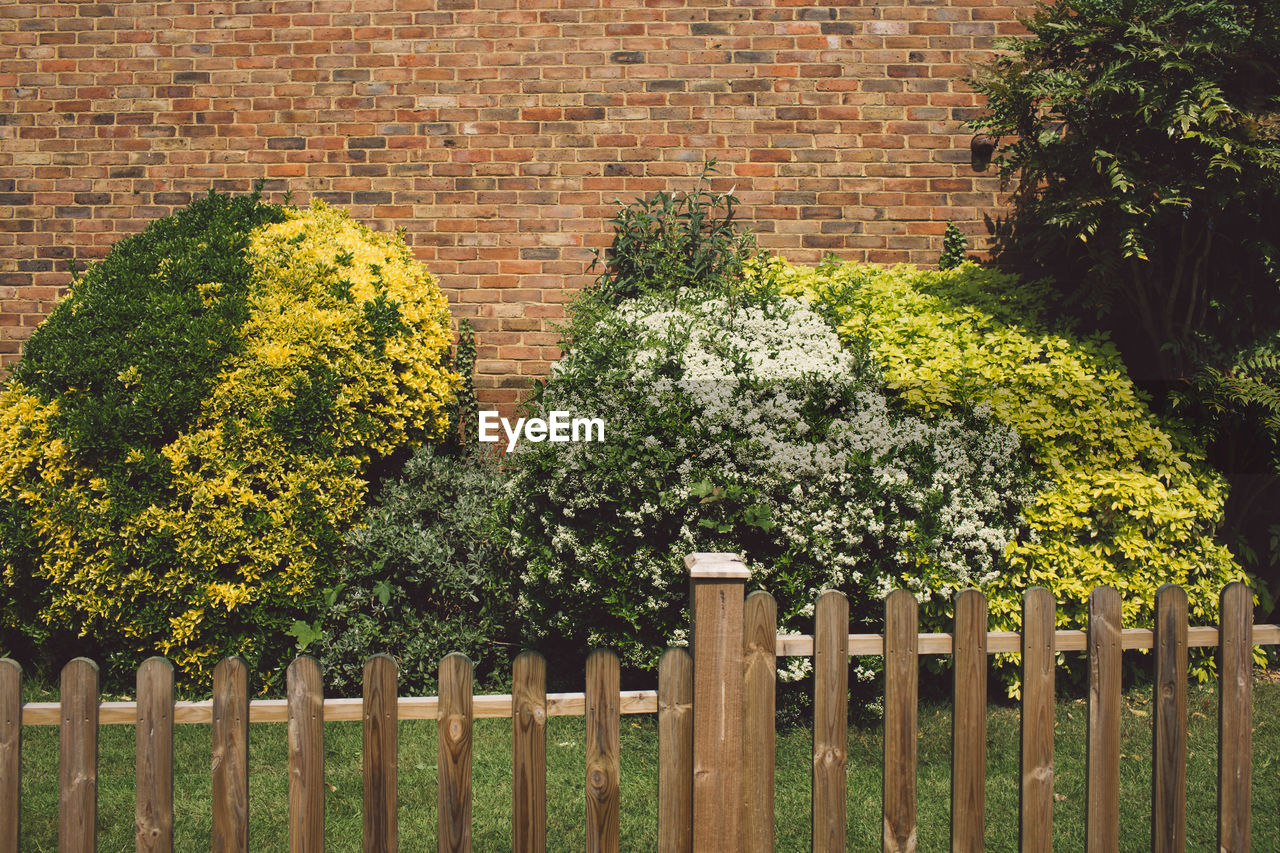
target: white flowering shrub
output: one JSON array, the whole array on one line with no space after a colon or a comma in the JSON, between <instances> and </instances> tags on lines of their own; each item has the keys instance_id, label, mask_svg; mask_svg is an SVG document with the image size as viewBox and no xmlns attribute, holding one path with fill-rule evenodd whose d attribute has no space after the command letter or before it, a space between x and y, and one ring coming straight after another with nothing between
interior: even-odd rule
<instances>
[{"instance_id":1,"label":"white flowering shrub","mask_svg":"<svg viewBox=\"0 0 1280 853\"><path fill-rule=\"evenodd\" d=\"M526 636L570 649L607 644L632 666L653 667L666 644L682 640L688 626L685 554L695 551L741 552L752 571L751 584L777 597L782 631L810 630L814 597L823 588L840 588L850 596L854 619L878 625L883 594L897 585L913 589L921 602L924 631L947 625L951 595L960 588L986 585L1003 570L1006 547L1022 531L1021 508L1032 492L1016 433L977 411L927 421L893 411L871 366L846 350L828 323L797 299L770 293L725 298L693 291L623 302L618 308L578 312L567 353L530 403L535 415L557 410L606 421L603 443L522 443L512 456L513 558L521 567L518 610Z\"/></svg>"}]
</instances>

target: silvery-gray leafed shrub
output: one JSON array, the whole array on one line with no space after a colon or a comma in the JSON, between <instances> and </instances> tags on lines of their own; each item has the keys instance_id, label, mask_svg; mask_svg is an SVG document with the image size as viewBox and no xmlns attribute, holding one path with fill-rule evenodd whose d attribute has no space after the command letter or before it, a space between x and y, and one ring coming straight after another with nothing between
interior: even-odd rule
<instances>
[{"instance_id":1,"label":"silvery-gray leafed shrub","mask_svg":"<svg viewBox=\"0 0 1280 853\"><path fill-rule=\"evenodd\" d=\"M686 289L577 313L569 350L531 401L534 415L559 410L606 420L603 443L522 443L512 456L513 557L519 570L518 610L526 637L570 650L606 644L632 666L652 668L665 645L686 637L688 584L683 556L696 550L741 552L752 572L750 587L768 589L778 600L781 631L809 631L815 593L837 587L849 595L855 620L878 624L886 591L904 585L922 600L922 631L947 626L954 591L987 583L1003 570L1005 549L1022 528L1021 509L1030 492L1016 433L979 412L928 421L895 412L870 364L844 348L827 322L795 299L767 292L726 298Z\"/></svg>"},{"instance_id":2,"label":"silvery-gray leafed shrub","mask_svg":"<svg viewBox=\"0 0 1280 853\"><path fill-rule=\"evenodd\" d=\"M410 459L397 479L387 481L365 514L362 525L348 534L339 567L339 582L328 611L313 628L325 668L328 688L334 695L359 695L364 663L371 654L390 653L399 661L401 695L434 694L440 659L454 651L466 653L477 666L477 677L485 681L506 671L506 640L512 601L508 594L510 574L505 562L509 534L502 520L505 474L492 457L424 446Z\"/></svg>"}]
</instances>

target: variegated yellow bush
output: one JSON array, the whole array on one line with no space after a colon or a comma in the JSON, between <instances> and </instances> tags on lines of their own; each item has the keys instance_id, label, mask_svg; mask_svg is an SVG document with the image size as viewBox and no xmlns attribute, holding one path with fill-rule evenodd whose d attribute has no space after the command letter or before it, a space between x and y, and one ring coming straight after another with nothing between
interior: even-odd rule
<instances>
[{"instance_id":1,"label":"variegated yellow bush","mask_svg":"<svg viewBox=\"0 0 1280 853\"><path fill-rule=\"evenodd\" d=\"M1124 620L1128 626L1151 625L1156 589L1167 582L1183 586L1188 594L1193 623L1215 624L1219 590L1228 582L1246 578L1227 548L1215 539L1226 495L1225 480L1206 465L1200 448L1181 440L1152 414L1128 377L1114 347L1101 337L1083 340L1049 330L1037 315L1041 303L1016 277L967 263L946 272L849 264L801 268L776 259L758 273L786 293L805 296L833 321L846 345L866 353L883 371L886 383L910 412L940 414L979 404L1016 430L1045 483L1025 513L1032 534L1008 546L1011 569L986 586L993 630L1017 630L1022 592L1033 585L1047 586L1059 602L1057 617L1060 627L1085 627L1089 590L1104 583L1116 587L1124 597Z\"/></svg>"},{"instance_id":2,"label":"variegated yellow bush","mask_svg":"<svg viewBox=\"0 0 1280 853\"><path fill-rule=\"evenodd\" d=\"M291 621L307 615L332 577L338 546L363 509L370 463L409 445L443 436L458 377L448 368L449 312L435 281L397 237L376 233L320 202L302 211L213 199L146 235L124 241L112 253L149 253L151 262L133 270L112 257L85 275L38 333L0 401L0 543L4 545L6 599L35 593L41 626L24 625L11 616L4 628L36 640L73 634L98 645L126 670L147 654L166 653L188 679L202 675L222 656L234 652L252 659L280 651ZM153 380L184 358L204 373L199 392ZM98 343L84 337L87 318L121 315L112 327L127 340ZM150 314L187 311L192 322L161 321L165 334L148 335ZM213 262L231 247L240 250L238 263L218 269ZM73 362L99 365L87 378ZM75 349L112 351L78 358ZM183 416L166 413L170 397ZM131 327L144 342L130 347ZM211 348L221 357L197 359Z\"/></svg>"}]
</instances>

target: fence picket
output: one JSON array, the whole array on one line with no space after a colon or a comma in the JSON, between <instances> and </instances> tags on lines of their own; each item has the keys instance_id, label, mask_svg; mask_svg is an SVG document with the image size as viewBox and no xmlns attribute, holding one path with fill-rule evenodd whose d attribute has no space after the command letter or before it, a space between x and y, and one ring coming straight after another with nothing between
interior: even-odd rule
<instances>
[{"instance_id":1,"label":"fence picket","mask_svg":"<svg viewBox=\"0 0 1280 853\"><path fill-rule=\"evenodd\" d=\"M659 664L658 703L659 773L658 794L658 849L664 853L692 853L693 775L693 662L688 652L681 648L670 648L664 654Z\"/></svg>"},{"instance_id":2,"label":"fence picket","mask_svg":"<svg viewBox=\"0 0 1280 853\"><path fill-rule=\"evenodd\" d=\"M439 853L470 853L472 842L472 739L473 717L473 665L468 656L453 652L442 660L439 668L438 755L438 805L437 844Z\"/></svg>"},{"instance_id":3,"label":"fence picket","mask_svg":"<svg viewBox=\"0 0 1280 853\"><path fill-rule=\"evenodd\" d=\"M286 670L286 686L288 709L289 821L289 853L324 853L324 809L323 688L321 672L318 663L309 656L295 658Z\"/></svg>"},{"instance_id":4,"label":"fence picket","mask_svg":"<svg viewBox=\"0 0 1280 853\"><path fill-rule=\"evenodd\" d=\"M1152 853L1184 853L1186 846L1185 821L1186 809L1187 705L1188 654L1187 650L1188 600L1185 591L1176 586L1166 585L1157 590L1155 620L1153 754Z\"/></svg>"},{"instance_id":5,"label":"fence picket","mask_svg":"<svg viewBox=\"0 0 1280 853\"><path fill-rule=\"evenodd\" d=\"M239 657L229 657L220 662L214 669L212 711L212 853L248 853L248 730L249 716L247 666Z\"/></svg>"},{"instance_id":6,"label":"fence picket","mask_svg":"<svg viewBox=\"0 0 1280 853\"><path fill-rule=\"evenodd\" d=\"M1219 721L1219 850L1225 853L1243 853L1250 849L1250 812L1252 757L1252 700L1253 686L1252 593L1248 586L1237 582L1227 586L1220 594Z\"/></svg>"},{"instance_id":7,"label":"fence picket","mask_svg":"<svg viewBox=\"0 0 1280 853\"><path fill-rule=\"evenodd\" d=\"M883 853L914 853L917 847L916 822L917 808L918 655L918 612L916 598L907 590L894 590L885 599L886 615L884 642L885 700L884 725L883 812Z\"/></svg>"},{"instance_id":8,"label":"fence picket","mask_svg":"<svg viewBox=\"0 0 1280 853\"><path fill-rule=\"evenodd\" d=\"M764 853L775 850L774 814L775 804L776 695L776 602L770 594L756 590L746 597L744 607L744 650L743 799L743 853Z\"/></svg>"},{"instance_id":9,"label":"fence picket","mask_svg":"<svg viewBox=\"0 0 1280 853\"><path fill-rule=\"evenodd\" d=\"M837 590L828 590L819 597L815 610L814 661L814 717L812 783L812 850L816 853L833 853L846 850L847 742L849 657L848 652L849 607L845 595Z\"/></svg>"},{"instance_id":10,"label":"fence picket","mask_svg":"<svg viewBox=\"0 0 1280 853\"><path fill-rule=\"evenodd\" d=\"M21 752L22 718L21 683L22 672L19 663L4 657L0 662L0 853L18 853L20 832Z\"/></svg>"},{"instance_id":11,"label":"fence picket","mask_svg":"<svg viewBox=\"0 0 1280 853\"><path fill-rule=\"evenodd\" d=\"M586 853L618 853L620 841L620 679L618 659L611 651L597 649L586 661Z\"/></svg>"},{"instance_id":12,"label":"fence picket","mask_svg":"<svg viewBox=\"0 0 1280 853\"><path fill-rule=\"evenodd\" d=\"M690 577L690 598L694 614L692 644L694 667L693 837L695 849L701 853L741 853L742 724L743 720L743 613L745 588L750 572L737 555L724 553L693 553L685 558Z\"/></svg>"},{"instance_id":13,"label":"fence picket","mask_svg":"<svg viewBox=\"0 0 1280 853\"><path fill-rule=\"evenodd\" d=\"M514 660L512 689L513 727L513 849L516 853L545 853L546 842L546 662L541 654L525 651Z\"/></svg>"},{"instance_id":14,"label":"fence picket","mask_svg":"<svg viewBox=\"0 0 1280 853\"><path fill-rule=\"evenodd\" d=\"M1114 853L1119 844L1119 815L1120 793L1119 780L1121 685L1121 598L1114 588L1104 586L1093 589L1089 599L1089 625L1088 629L1089 685L1087 735L1087 801L1086 816L1087 850L1091 853Z\"/></svg>"},{"instance_id":15,"label":"fence picket","mask_svg":"<svg viewBox=\"0 0 1280 853\"><path fill-rule=\"evenodd\" d=\"M1054 783L1055 644L1056 603L1051 593L1044 587L1033 587L1023 595L1022 658L1020 849L1025 853L1052 853L1053 788Z\"/></svg>"},{"instance_id":16,"label":"fence picket","mask_svg":"<svg viewBox=\"0 0 1280 853\"><path fill-rule=\"evenodd\" d=\"M59 842L58 848L61 853L94 853L96 844L98 685L98 666L87 658L76 658L66 664L61 671L60 693L61 709L60 745Z\"/></svg>"},{"instance_id":17,"label":"fence picket","mask_svg":"<svg viewBox=\"0 0 1280 853\"><path fill-rule=\"evenodd\" d=\"M955 600L955 626L953 644L953 746L952 753L951 850L955 853L982 853L984 845L986 743L987 651L987 602L978 589L966 589L957 594Z\"/></svg>"},{"instance_id":18,"label":"fence picket","mask_svg":"<svg viewBox=\"0 0 1280 853\"><path fill-rule=\"evenodd\" d=\"M380 653L366 660L362 678L363 756L363 853L396 853L398 842L397 803L398 782L398 666L393 657Z\"/></svg>"},{"instance_id":19,"label":"fence picket","mask_svg":"<svg viewBox=\"0 0 1280 853\"><path fill-rule=\"evenodd\" d=\"M152 657L143 662L137 671L136 780L135 842L138 853L173 853L173 720L174 680L172 663L162 657Z\"/></svg>"}]
</instances>

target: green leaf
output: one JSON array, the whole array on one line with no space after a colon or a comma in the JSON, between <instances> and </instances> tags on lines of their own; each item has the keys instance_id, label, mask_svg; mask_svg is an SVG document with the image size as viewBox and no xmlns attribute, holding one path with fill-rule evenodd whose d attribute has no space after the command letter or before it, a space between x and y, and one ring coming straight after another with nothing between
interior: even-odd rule
<instances>
[{"instance_id":1,"label":"green leaf","mask_svg":"<svg viewBox=\"0 0 1280 853\"><path fill-rule=\"evenodd\" d=\"M285 632L297 639L296 647L299 652L305 651L310 644L320 638L323 634L318 620L314 625L301 620L296 620Z\"/></svg>"}]
</instances>

